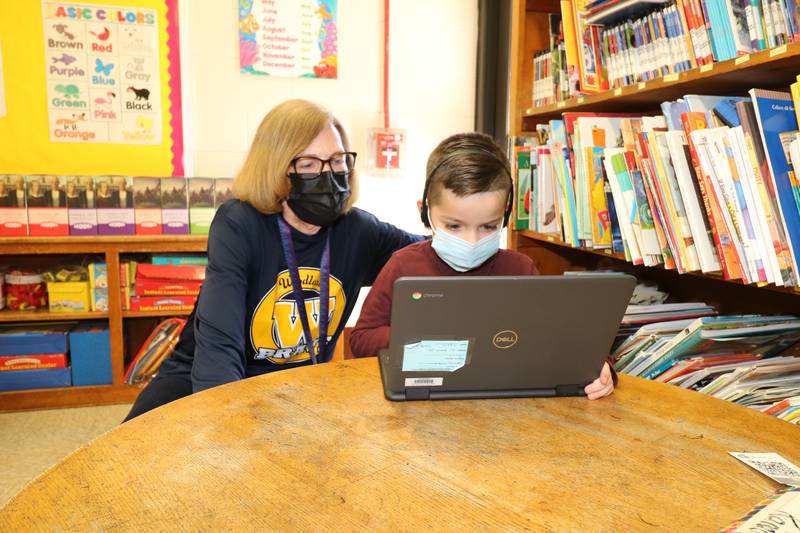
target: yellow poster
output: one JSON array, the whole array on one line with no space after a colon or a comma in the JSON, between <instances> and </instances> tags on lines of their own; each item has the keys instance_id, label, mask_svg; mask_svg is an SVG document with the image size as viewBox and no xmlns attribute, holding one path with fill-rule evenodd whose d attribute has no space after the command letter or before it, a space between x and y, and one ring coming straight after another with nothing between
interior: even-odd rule
<instances>
[{"instance_id":1,"label":"yellow poster","mask_svg":"<svg viewBox=\"0 0 800 533\"><path fill-rule=\"evenodd\" d=\"M94 2L25 1L2 0L4 15L0 20L0 32L3 36L6 114L0 121L0 174L123 175L165 176L183 174L183 143L181 123L179 60L177 24L177 0L137 0Z\"/></svg>"}]
</instances>

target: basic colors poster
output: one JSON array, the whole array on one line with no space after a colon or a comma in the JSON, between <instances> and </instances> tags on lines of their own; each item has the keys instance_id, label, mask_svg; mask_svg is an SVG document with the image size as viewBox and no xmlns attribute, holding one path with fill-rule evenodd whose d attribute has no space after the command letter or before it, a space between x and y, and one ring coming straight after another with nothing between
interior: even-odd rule
<instances>
[{"instance_id":1,"label":"basic colors poster","mask_svg":"<svg viewBox=\"0 0 800 533\"><path fill-rule=\"evenodd\" d=\"M0 173L37 174L68 174L184 175L181 106L177 0L148 0L65 2L45 0L39 2L14 2L9 4L0 20L0 32L4 37L4 48L15 50L5 55L6 118L0 118L0 143L5 147L0 156Z\"/></svg>"}]
</instances>

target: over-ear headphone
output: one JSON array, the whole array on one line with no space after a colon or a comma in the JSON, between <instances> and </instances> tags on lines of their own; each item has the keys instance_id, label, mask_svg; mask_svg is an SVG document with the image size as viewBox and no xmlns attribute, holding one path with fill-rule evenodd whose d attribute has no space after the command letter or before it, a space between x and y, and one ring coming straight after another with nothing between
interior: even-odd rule
<instances>
[{"instance_id":1,"label":"over-ear headphone","mask_svg":"<svg viewBox=\"0 0 800 533\"><path fill-rule=\"evenodd\" d=\"M422 222L427 228L431 227L429 215L428 202L428 194L432 178L435 174L444 164L465 153L474 152L480 152L489 155L500 163L500 165L509 179L510 184L508 200L503 221L503 228L508 225L513 210L514 194L514 181L507 166L495 153L480 147L465 147L444 158L431 170L426 179L422 200L422 204L420 212Z\"/></svg>"}]
</instances>

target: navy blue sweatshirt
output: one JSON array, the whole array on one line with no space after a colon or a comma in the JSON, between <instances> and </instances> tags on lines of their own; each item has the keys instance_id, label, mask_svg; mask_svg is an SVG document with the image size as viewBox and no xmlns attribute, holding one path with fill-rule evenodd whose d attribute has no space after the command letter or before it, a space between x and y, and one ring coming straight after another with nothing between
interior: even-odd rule
<instances>
[{"instance_id":1,"label":"navy blue sweatshirt","mask_svg":"<svg viewBox=\"0 0 800 533\"><path fill-rule=\"evenodd\" d=\"M162 364L160 372L164 374L190 373L194 392L255 375L311 364L281 244L277 220L280 214L264 215L244 201L230 200L221 206L214 218L208 238L208 267L198 302L172 356ZM326 353L318 357L318 361L330 361L337 340L352 311L361 288L372 283L393 252L420 239L378 219L365 211L354 208L335 222L331 228L330 320ZM316 343L319 335L319 268L326 237L325 228L315 235L306 235L291 228L312 336Z\"/></svg>"}]
</instances>

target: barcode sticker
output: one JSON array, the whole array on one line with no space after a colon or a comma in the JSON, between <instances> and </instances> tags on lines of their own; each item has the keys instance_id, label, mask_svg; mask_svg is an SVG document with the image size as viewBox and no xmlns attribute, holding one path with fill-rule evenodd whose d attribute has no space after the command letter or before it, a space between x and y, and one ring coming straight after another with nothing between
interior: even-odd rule
<instances>
[{"instance_id":1,"label":"barcode sticker","mask_svg":"<svg viewBox=\"0 0 800 533\"><path fill-rule=\"evenodd\" d=\"M577 98L577 103L579 104L583 104L585 101L585 97L581 96Z\"/></svg>"},{"instance_id":2,"label":"barcode sticker","mask_svg":"<svg viewBox=\"0 0 800 533\"><path fill-rule=\"evenodd\" d=\"M646 88L646 82L639 82L637 86L638 89L641 90Z\"/></svg>"},{"instance_id":3,"label":"barcode sticker","mask_svg":"<svg viewBox=\"0 0 800 533\"><path fill-rule=\"evenodd\" d=\"M782 45L777 47L770 50L770 52L769 56L772 57L783 54L787 52L787 46L788 45L784 44Z\"/></svg>"},{"instance_id":4,"label":"barcode sticker","mask_svg":"<svg viewBox=\"0 0 800 533\"><path fill-rule=\"evenodd\" d=\"M621 95L622 93L622 88L616 88L614 91L614 95L617 96Z\"/></svg>"},{"instance_id":5,"label":"barcode sticker","mask_svg":"<svg viewBox=\"0 0 800 533\"><path fill-rule=\"evenodd\" d=\"M663 81L666 82L675 82L679 80L679 74L677 73L673 73L667 75L663 77Z\"/></svg>"},{"instance_id":6,"label":"barcode sticker","mask_svg":"<svg viewBox=\"0 0 800 533\"><path fill-rule=\"evenodd\" d=\"M779 483L790 485L800 485L800 468L776 453L757 453L729 452L729 454L751 467Z\"/></svg>"},{"instance_id":7,"label":"barcode sticker","mask_svg":"<svg viewBox=\"0 0 800 533\"><path fill-rule=\"evenodd\" d=\"M735 65L740 65L749 61L750 60L750 56L749 54L745 54L745 55L739 57L735 59Z\"/></svg>"},{"instance_id":8,"label":"barcode sticker","mask_svg":"<svg viewBox=\"0 0 800 533\"><path fill-rule=\"evenodd\" d=\"M405 387L419 387L442 386L443 384L443 377L428 377L424 378L420 377L421 378L405 378Z\"/></svg>"},{"instance_id":9,"label":"barcode sticker","mask_svg":"<svg viewBox=\"0 0 800 533\"><path fill-rule=\"evenodd\" d=\"M709 72L713 70L714 66L713 62L708 64L705 64L701 66L700 67L700 72L703 73Z\"/></svg>"},{"instance_id":10,"label":"barcode sticker","mask_svg":"<svg viewBox=\"0 0 800 533\"><path fill-rule=\"evenodd\" d=\"M557 108L562 108L566 106L566 101L559 101L557 104Z\"/></svg>"}]
</instances>

